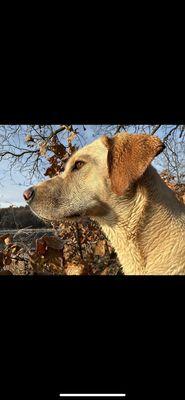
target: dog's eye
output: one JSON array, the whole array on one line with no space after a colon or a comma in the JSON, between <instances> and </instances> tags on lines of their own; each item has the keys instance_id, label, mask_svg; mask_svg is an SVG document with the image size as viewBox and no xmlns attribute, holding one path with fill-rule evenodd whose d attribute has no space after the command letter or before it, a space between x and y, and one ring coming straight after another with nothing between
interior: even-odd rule
<instances>
[{"instance_id":1,"label":"dog's eye","mask_svg":"<svg viewBox=\"0 0 185 400\"><path fill-rule=\"evenodd\" d=\"M72 171L78 170L82 168L85 163L86 162L80 161L76 161L72 169Z\"/></svg>"}]
</instances>

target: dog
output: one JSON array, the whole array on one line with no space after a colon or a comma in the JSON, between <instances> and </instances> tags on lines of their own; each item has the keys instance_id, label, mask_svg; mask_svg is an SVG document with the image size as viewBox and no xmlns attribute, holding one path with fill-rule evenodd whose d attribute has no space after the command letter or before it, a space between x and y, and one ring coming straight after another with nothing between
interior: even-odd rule
<instances>
[{"instance_id":1,"label":"dog","mask_svg":"<svg viewBox=\"0 0 185 400\"><path fill-rule=\"evenodd\" d=\"M185 274L185 205L178 201L174 193L163 181L151 163L154 158L163 151L164 145L158 137L142 134L120 133L111 138L103 136L75 152L67 162L64 172L57 176L33 186L24 192L24 197L34 213L41 218L50 221L77 220L83 216L87 216L99 223L103 231L114 247L121 265L122 270L125 275L168 275Z\"/></svg>"}]
</instances>

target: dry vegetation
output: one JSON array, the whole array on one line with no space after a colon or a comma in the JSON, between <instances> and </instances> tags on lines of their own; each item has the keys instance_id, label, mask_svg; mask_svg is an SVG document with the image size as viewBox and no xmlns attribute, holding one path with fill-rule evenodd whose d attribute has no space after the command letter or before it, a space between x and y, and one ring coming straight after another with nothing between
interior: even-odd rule
<instances>
[{"instance_id":1,"label":"dry vegetation","mask_svg":"<svg viewBox=\"0 0 185 400\"><path fill-rule=\"evenodd\" d=\"M52 274L73 275L112 274L114 275L120 273L119 266L115 253L110 244L105 238L98 226L94 223L90 221L84 221L83 223L63 224L53 230L52 236L48 236L46 231L43 236L32 241L32 246L24 241L21 237L15 240L11 234L5 234L0 236L0 241L3 247L0 253L0 266L1 274L8 272L14 274Z\"/></svg>"}]
</instances>

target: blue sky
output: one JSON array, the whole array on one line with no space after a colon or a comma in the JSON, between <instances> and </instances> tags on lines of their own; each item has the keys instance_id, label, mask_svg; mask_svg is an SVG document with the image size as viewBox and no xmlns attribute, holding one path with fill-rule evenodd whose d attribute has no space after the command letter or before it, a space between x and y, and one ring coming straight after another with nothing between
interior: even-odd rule
<instances>
[{"instance_id":1,"label":"blue sky","mask_svg":"<svg viewBox=\"0 0 185 400\"><path fill-rule=\"evenodd\" d=\"M12 179L10 176L8 172L9 168L9 164L8 161L1 161L0 163L1 173L3 168L3 174L4 176L2 180L1 178L0 185L0 207L8 207L12 204L17 206L24 205L25 205L25 203L22 194L26 187L24 184L25 179L19 174L15 172L13 172L13 174ZM1 175L2 177L2 172Z\"/></svg>"}]
</instances>

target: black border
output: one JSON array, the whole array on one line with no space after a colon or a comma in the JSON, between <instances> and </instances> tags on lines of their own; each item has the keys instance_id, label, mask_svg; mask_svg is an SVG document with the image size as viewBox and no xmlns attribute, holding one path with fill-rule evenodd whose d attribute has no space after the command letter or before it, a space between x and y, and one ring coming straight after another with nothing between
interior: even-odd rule
<instances>
[{"instance_id":1,"label":"black border","mask_svg":"<svg viewBox=\"0 0 185 400\"><path fill-rule=\"evenodd\" d=\"M185 390L183 382L184 342L184 321L185 277L126 277L122 276L86 277L77 277L1 276L0 283L1 325L1 342L4 353L1 364L1 384L0 393L5 390L5 399L17 394L19 398L30 398L53 399L58 398L58 393L81 392L126 392L128 399L183 398Z\"/></svg>"}]
</instances>

